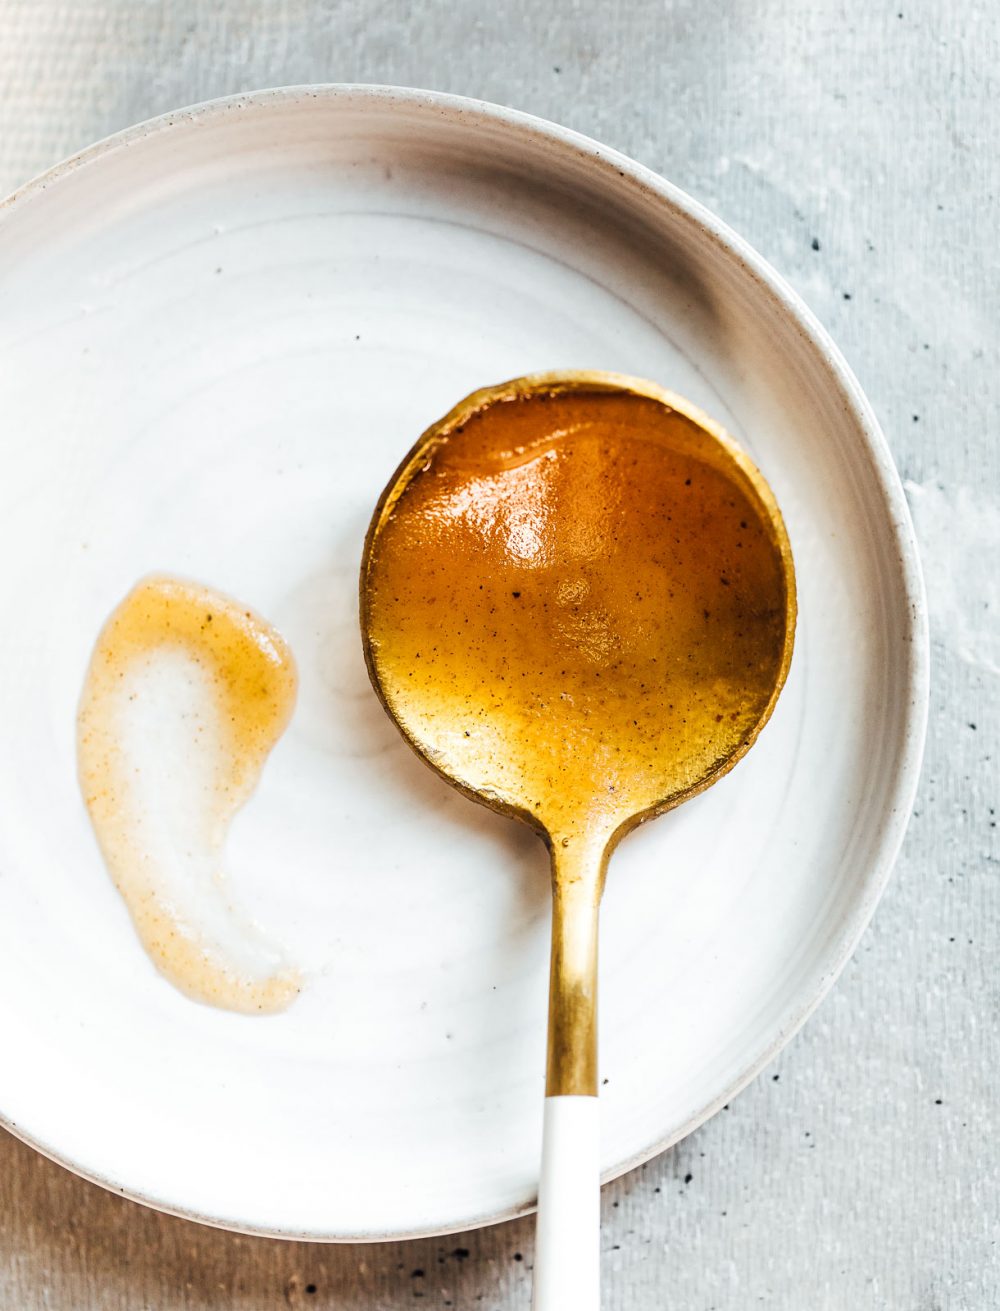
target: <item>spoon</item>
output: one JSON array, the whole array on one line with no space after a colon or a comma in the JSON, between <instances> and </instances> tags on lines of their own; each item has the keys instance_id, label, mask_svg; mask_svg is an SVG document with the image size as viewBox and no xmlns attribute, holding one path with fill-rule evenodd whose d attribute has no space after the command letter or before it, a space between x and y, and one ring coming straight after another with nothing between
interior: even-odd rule
<instances>
[{"instance_id":1,"label":"spoon","mask_svg":"<svg viewBox=\"0 0 1000 1311\"><path fill-rule=\"evenodd\" d=\"M614 373L574 372L533 375L474 392L423 434L381 495L366 538L359 587L366 664L376 693L412 748L450 783L475 800L532 825L550 848L553 904L545 1110L534 1273L534 1311L593 1311L599 1304L599 1197L597 1027L598 913L609 856L626 832L710 787L748 751L771 713L790 666L796 609L792 556L780 512L762 475L732 439L693 405L653 384Z\"/></svg>"}]
</instances>

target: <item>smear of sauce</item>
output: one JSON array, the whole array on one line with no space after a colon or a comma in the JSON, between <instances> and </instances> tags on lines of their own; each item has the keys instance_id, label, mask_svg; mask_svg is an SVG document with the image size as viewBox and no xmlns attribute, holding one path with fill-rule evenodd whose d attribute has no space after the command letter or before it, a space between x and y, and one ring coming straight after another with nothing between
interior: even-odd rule
<instances>
[{"instance_id":1,"label":"smear of sauce","mask_svg":"<svg viewBox=\"0 0 1000 1311\"><path fill-rule=\"evenodd\" d=\"M371 658L386 702L410 737L431 745L432 761L473 789L536 818L556 841L610 833L632 817L675 801L752 739L773 697L786 646L786 573L773 526L751 482L691 418L634 393L569 392L514 397L490 404L432 442L398 499L387 501L368 556L366 581Z\"/></svg>"},{"instance_id":2,"label":"smear of sauce","mask_svg":"<svg viewBox=\"0 0 1000 1311\"><path fill-rule=\"evenodd\" d=\"M105 862L129 910L144 948L165 977L191 998L245 1014L285 1009L300 990L300 978L275 946L234 906L224 873L224 846L233 817L252 793L266 759L288 723L296 697L297 677L291 652L278 632L244 606L207 588L163 576L142 580L111 615L98 639L86 679L78 717L78 758L82 790Z\"/></svg>"}]
</instances>

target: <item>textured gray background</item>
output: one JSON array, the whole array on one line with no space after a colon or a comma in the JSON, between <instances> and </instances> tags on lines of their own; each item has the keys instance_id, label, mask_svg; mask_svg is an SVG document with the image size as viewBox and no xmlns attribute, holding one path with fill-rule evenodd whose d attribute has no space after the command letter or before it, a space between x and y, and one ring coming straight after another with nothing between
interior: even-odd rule
<instances>
[{"instance_id":1,"label":"textured gray background","mask_svg":"<svg viewBox=\"0 0 1000 1311\"><path fill-rule=\"evenodd\" d=\"M433 87L515 105L591 133L661 171L730 221L789 278L841 343L882 419L914 509L929 578L934 665L929 744L920 798L894 882L852 965L803 1034L733 1106L668 1154L604 1191L605 1307L645 1311L732 1311L753 1306L829 1310L984 1311L1000 1305L1000 993L997 739L1000 726L1000 525L998 451L1000 280L998 242L1000 9L995 5L907 0L596 0L341 0L0 0L0 190L5 191L94 139L174 106L250 88L307 81L375 81ZM525 1221L442 1241L337 1249L234 1237L154 1214L76 1179L12 1140L0 1139L0 1306L5 1309L356 1308L528 1308L532 1225Z\"/></svg>"}]
</instances>

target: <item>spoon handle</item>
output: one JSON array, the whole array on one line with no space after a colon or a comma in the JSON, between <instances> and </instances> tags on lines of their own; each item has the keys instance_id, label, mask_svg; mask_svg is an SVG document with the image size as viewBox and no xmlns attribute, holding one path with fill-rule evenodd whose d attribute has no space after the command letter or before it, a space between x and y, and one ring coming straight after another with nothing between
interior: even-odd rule
<instances>
[{"instance_id":1,"label":"spoon handle","mask_svg":"<svg viewBox=\"0 0 1000 1311\"><path fill-rule=\"evenodd\" d=\"M536 1238L533 1311L598 1311L600 1287L599 1105L597 1095L597 968L598 916L607 858L604 846L556 841L552 846L553 904L546 1093Z\"/></svg>"},{"instance_id":2,"label":"spoon handle","mask_svg":"<svg viewBox=\"0 0 1000 1311\"><path fill-rule=\"evenodd\" d=\"M545 1098L542 1162L537 1215L533 1296L533 1311L598 1311L600 1298L599 1102L597 1096L565 1095Z\"/></svg>"}]
</instances>

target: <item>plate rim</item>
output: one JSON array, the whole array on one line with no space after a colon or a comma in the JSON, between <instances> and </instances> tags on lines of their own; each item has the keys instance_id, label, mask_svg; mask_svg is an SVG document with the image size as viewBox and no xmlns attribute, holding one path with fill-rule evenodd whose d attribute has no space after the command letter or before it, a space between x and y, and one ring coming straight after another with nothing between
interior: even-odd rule
<instances>
[{"instance_id":1,"label":"plate rim","mask_svg":"<svg viewBox=\"0 0 1000 1311\"><path fill-rule=\"evenodd\" d=\"M218 97L162 113L97 140L24 183L0 201L0 225L65 176L149 138L220 116L234 109L319 100L345 106L417 109L455 120L479 119L563 151L632 183L707 237L745 272L799 330L822 361L868 451L880 495L891 512L888 526L895 549L909 623L906 666L901 672L901 743L885 814L863 886L846 917L840 940L820 961L823 967L819 982L765 1048L717 1095L671 1132L601 1173L604 1185L657 1156L696 1130L749 1085L791 1040L821 1003L852 957L891 878L910 817L921 772L929 709L930 659L927 602L915 533L903 485L885 436L872 407L843 354L806 302L753 246L703 204L647 166L589 136L539 116L484 100L426 89L375 83L348 82L292 84ZM424 1228L340 1234L257 1226L202 1213L148 1194L78 1164L16 1125L0 1107L0 1126L28 1146L79 1177L154 1210L228 1232L293 1241L349 1244L405 1241L465 1232L525 1216L535 1210L534 1200Z\"/></svg>"}]
</instances>

